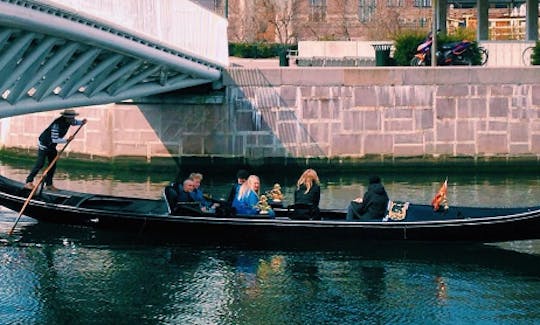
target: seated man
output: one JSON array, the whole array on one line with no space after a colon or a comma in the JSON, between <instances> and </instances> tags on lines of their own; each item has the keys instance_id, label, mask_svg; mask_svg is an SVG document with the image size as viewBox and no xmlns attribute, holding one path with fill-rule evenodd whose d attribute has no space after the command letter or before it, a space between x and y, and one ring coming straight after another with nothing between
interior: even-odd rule
<instances>
[{"instance_id":1,"label":"seated man","mask_svg":"<svg viewBox=\"0 0 540 325\"><path fill-rule=\"evenodd\" d=\"M193 180L189 179L187 179L183 182L181 190L180 188L177 195L177 202L196 202L193 198L191 194L192 191L193 193L194 188L194 184Z\"/></svg>"},{"instance_id":2,"label":"seated man","mask_svg":"<svg viewBox=\"0 0 540 325\"><path fill-rule=\"evenodd\" d=\"M203 213L201 209L200 203L195 201L191 195L194 188L194 182L190 179L186 179L182 184L182 188L178 189L175 206L172 208L173 214L179 215L182 214L193 215L197 215Z\"/></svg>"}]
</instances>

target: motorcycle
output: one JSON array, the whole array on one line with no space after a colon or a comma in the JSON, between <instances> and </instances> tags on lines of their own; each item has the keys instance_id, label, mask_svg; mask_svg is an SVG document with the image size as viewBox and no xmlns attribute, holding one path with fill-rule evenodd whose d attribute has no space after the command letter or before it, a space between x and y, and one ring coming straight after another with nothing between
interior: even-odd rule
<instances>
[{"instance_id":1,"label":"motorcycle","mask_svg":"<svg viewBox=\"0 0 540 325\"><path fill-rule=\"evenodd\" d=\"M439 46L436 52L437 64L438 66L459 65L472 65L474 61L474 49L473 42L463 40L456 42L446 43ZM429 33L425 40L417 46L417 52L410 62L411 66L431 66L431 51L433 40L432 33ZM482 65L487 62L487 51L482 48L477 48L480 52L481 56Z\"/></svg>"}]
</instances>

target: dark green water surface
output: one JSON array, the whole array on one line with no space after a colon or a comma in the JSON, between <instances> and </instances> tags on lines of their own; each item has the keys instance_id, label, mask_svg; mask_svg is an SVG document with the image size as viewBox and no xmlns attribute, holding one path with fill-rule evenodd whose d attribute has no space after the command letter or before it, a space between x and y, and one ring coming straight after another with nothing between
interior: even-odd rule
<instances>
[{"instance_id":1,"label":"dark green water surface","mask_svg":"<svg viewBox=\"0 0 540 325\"><path fill-rule=\"evenodd\" d=\"M0 324L536 324L540 323L540 241L523 241L488 245L415 243L391 244L368 242L361 246L337 250L260 250L243 247L196 246L149 239L132 234L39 223L25 216L13 236L6 235L18 213L0 207ZM540 176L509 172L509 174L453 176L449 178L449 200L451 205L498 206L538 205L540 201ZM157 198L169 180L159 176L137 175L101 175L95 171L59 171L56 176L56 187L86 192ZM390 174L381 176L391 198L427 204L447 175L420 176ZM364 192L367 175L323 175L321 207L345 208L350 200ZM276 182L281 183L288 203L298 175L285 175L281 170L261 174L263 190ZM225 196L235 175L205 175L202 186L216 197ZM0 164L0 174L23 181L28 170Z\"/></svg>"}]
</instances>

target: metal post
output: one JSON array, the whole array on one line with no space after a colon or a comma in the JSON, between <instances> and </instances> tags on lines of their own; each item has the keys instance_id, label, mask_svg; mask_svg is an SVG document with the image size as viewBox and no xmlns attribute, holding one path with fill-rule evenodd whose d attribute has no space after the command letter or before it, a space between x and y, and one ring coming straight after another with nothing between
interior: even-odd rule
<instances>
[{"instance_id":1,"label":"metal post","mask_svg":"<svg viewBox=\"0 0 540 325\"><path fill-rule=\"evenodd\" d=\"M225 18L229 19L228 18L228 0L225 0L224 9L224 14Z\"/></svg>"},{"instance_id":2,"label":"metal post","mask_svg":"<svg viewBox=\"0 0 540 325\"><path fill-rule=\"evenodd\" d=\"M527 0L526 3L526 37L525 39L529 41L538 41L538 0Z\"/></svg>"},{"instance_id":3,"label":"metal post","mask_svg":"<svg viewBox=\"0 0 540 325\"><path fill-rule=\"evenodd\" d=\"M432 0L432 35L431 56L431 62L433 67L437 66L437 55L436 57L437 49L437 41L438 19L438 0Z\"/></svg>"},{"instance_id":4,"label":"metal post","mask_svg":"<svg viewBox=\"0 0 540 325\"><path fill-rule=\"evenodd\" d=\"M477 0L477 41L488 40L489 36L489 26L488 28L489 23L488 12L489 8L488 4L488 0Z\"/></svg>"}]
</instances>

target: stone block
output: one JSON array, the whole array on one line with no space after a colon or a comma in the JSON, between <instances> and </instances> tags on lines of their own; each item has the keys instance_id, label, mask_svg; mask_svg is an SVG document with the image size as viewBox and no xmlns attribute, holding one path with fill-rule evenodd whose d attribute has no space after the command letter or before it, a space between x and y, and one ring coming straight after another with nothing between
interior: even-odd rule
<instances>
[{"instance_id":1,"label":"stone block","mask_svg":"<svg viewBox=\"0 0 540 325\"><path fill-rule=\"evenodd\" d=\"M455 121L446 121L442 122L438 122L436 128L437 131L436 136L436 141L439 142L443 141L444 142L451 142L455 141Z\"/></svg>"},{"instance_id":2,"label":"stone block","mask_svg":"<svg viewBox=\"0 0 540 325\"><path fill-rule=\"evenodd\" d=\"M302 115L303 119L319 119L320 117L320 103L318 100L306 99L307 100L303 100Z\"/></svg>"},{"instance_id":3,"label":"stone block","mask_svg":"<svg viewBox=\"0 0 540 325\"><path fill-rule=\"evenodd\" d=\"M292 107L296 106L297 94L297 90L298 90L297 86L284 86L280 88L280 94L281 100L285 106Z\"/></svg>"},{"instance_id":4,"label":"stone block","mask_svg":"<svg viewBox=\"0 0 540 325\"><path fill-rule=\"evenodd\" d=\"M305 86L301 86L300 89L300 93L302 98L309 98L313 96L313 90L316 88L312 86L307 87Z\"/></svg>"},{"instance_id":5,"label":"stone block","mask_svg":"<svg viewBox=\"0 0 540 325\"><path fill-rule=\"evenodd\" d=\"M384 123L384 130L387 132L406 132L413 131L413 123L412 119L407 120L405 119L394 119L390 120L386 120L382 123Z\"/></svg>"},{"instance_id":6,"label":"stone block","mask_svg":"<svg viewBox=\"0 0 540 325\"><path fill-rule=\"evenodd\" d=\"M452 119L456 117L456 99L454 98L437 98L436 101L436 115L437 119L445 119L450 118Z\"/></svg>"},{"instance_id":7,"label":"stone block","mask_svg":"<svg viewBox=\"0 0 540 325\"><path fill-rule=\"evenodd\" d=\"M374 86L375 93L377 97L378 108L379 107L393 107L396 105L402 105L397 103L397 93L405 87L386 87Z\"/></svg>"},{"instance_id":8,"label":"stone block","mask_svg":"<svg viewBox=\"0 0 540 325\"><path fill-rule=\"evenodd\" d=\"M354 111L347 111L342 113L343 119L343 130L346 131L355 131L359 130L358 126L362 126L360 125L362 124L357 122L359 118L358 117L361 113L362 112Z\"/></svg>"},{"instance_id":9,"label":"stone block","mask_svg":"<svg viewBox=\"0 0 540 325\"><path fill-rule=\"evenodd\" d=\"M417 144L418 145L410 144L404 144L400 145L396 144L394 146L393 154L396 156L420 156L424 155L424 149L423 145Z\"/></svg>"},{"instance_id":10,"label":"stone block","mask_svg":"<svg viewBox=\"0 0 540 325\"><path fill-rule=\"evenodd\" d=\"M238 156L245 156L246 154L246 147L247 147L245 139L243 135L238 135L233 138L233 147L232 154Z\"/></svg>"},{"instance_id":11,"label":"stone block","mask_svg":"<svg viewBox=\"0 0 540 325\"><path fill-rule=\"evenodd\" d=\"M495 97L491 97L489 101L489 117L507 117L509 112L509 102L510 102L508 98Z\"/></svg>"},{"instance_id":12,"label":"stone block","mask_svg":"<svg viewBox=\"0 0 540 325\"><path fill-rule=\"evenodd\" d=\"M540 85L532 85L531 88L532 99L531 101L532 105L539 106L540 106Z\"/></svg>"},{"instance_id":13,"label":"stone block","mask_svg":"<svg viewBox=\"0 0 540 325\"><path fill-rule=\"evenodd\" d=\"M531 154L529 147L530 146L526 143L511 143L509 146L509 153L512 155Z\"/></svg>"},{"instance_id":14,"label":"stone block","mask_svg":"<svg viewBox=\"0 0 540 325\"><path fill-rule=\"evenodd\" d=\"M354 91L354 106L367 107L373 107L377 106L377 97L375 92L372 87L355 87L353 93Z\"/></svg>"},{"instance_id":15,"label":"stone block","mask_svg":"<svg viewBox=\"0 0 540 325\"><path fill-rule=\"evenodd\" d=\"M330 106L330 101L327 99L322 99L318 100L320 101L321 118L324 119L328 119L332 118L332 112Z\"/></svg>"},{"instance_id":16,"label":"stone block","mask_svg":"<svg viewBox=\"0 0 540 325\"><path fill-rule=\"evenodd\" d=\"M293 85L316 86L321 86L325 87L332 86L340 86L344 84L344 69L340 68L328 68L308 67L310 68L282 69L282 81L283 85Z\"/></svg>"},{"instance_id":17,"label":"stone block","mask_svg":"<svg viewBox=\"0 0 540 325\"><path fill-rule=\"evenodd\" d=\"M539 155L540 153L540 134L535 134L531 136L531 150L533 154Z\"/></svg>"},{"instance_id":18,"label":"stone block","mask_svg":"<svg viewBox=\"0 0 540 325\"><path fill-rule=\"evenodd\" d=\"M185 154L202 154L204 153L203 148L203 139L201 136L197 135L184 135L182 139L182 153Z\"/></svg>"},{"instance_id":19,"label":"stone block","mask_svg":"<svg viewBox=\"0 0 540 325\"><path fill-rule=\"evenodd\" d=\"M357 125L362 129L370 131L375 131L382 130L382 111L378 109L374 109L376 110L367 110L363 111L361 115L358 116L363 120L359 120Z\"/></svg>"},{"instance_id":20,"label":"stone block","mask_svg":"<svg viewBox=\"0 0 540 325\"><path fill-rule=\"evenodd\" d=\"M457 123L456 136L458 143L464 141L474 141L475 139L475 125L474 121L464 121L458 120Z\"/></svg>"},{"instance_id":21,"label":"stone block","mask_svg":"<svg viewBox=\"0 0 540 325\"><path fill-rule=\"evenodd\" d=\"M508 97L512 96L513 92L513 87L508 85L495 85L490 87L491 95L494 96L501 96Z\"/></svg>"},{"instance_id":22,"label":"stone block","mask_svg":"<svg viewBox=\"0 0 540 325\"><path fill-rule=\"evenodd\" d=\"M296 115L296 113L295 111L290 109L286 109L282 108L277 112L278 120L279 121L296 121L299 119Z\"/></svg>"},{"instance_id":23,"label":"stone block","mask_svg":"<svg viewBox=\"0 0 540 325\"><path fill-rule=\"evenodd\" d=\"M391 154L393 151L393 136L389 135L375 134L369 134L364 136L364 150L363 154Z\"/></svg>"},{"instance_id":24,"label":"stone block","mask_svg":"<svg viewBox=\"0 0 540 325\"><path fill-rule=\"evenodd\" d=\"M342 95L342 87L338 86L331 86L333 87L328 87L329 91L329 96L330 98L339 97L345 96L345 94Z\"/></svg>"},{"instance_id":25,"label":"stone block","mask_svg":"<svg viewBox=\"0 0 540 325\"><path fill-rule=\"evenodd\" d=\"M134 143L125 143L117 142L113 144L112 153L113 156L139 156L146 157L147 155L147 149L145 145L138 144Z\"/></svg>"},{"instance_id":26,"label":"stone block","mask_svg":"<svg viewBox=\"0 0 540 325\"><path fill-rule=\"evenodd\" d=\"M411 133L409 134L398 134L394 135L394 144L395 146L400 145L423 145L423 134L419 133Z\"/></svg>"},{"instance_id":27,"label":"stone block","mask_svg":"<svg viewBox=\"0 0 540 325\"><path fill-rule=\"evenodd\" d=\"M328 99L330 96L330 87L319 86L314 88L314 94L313 96L318 98L321 99Z\"/></svg>"},{"instance_id":28,"label":"stone block","mask_svg":"<svg viewBox=\"0 0 540 325\"><path fill-rule=\"evenodd\" d=\"M256 132L252 132L254 133L247 133L244 138L245 138L245 143L250 146L254 146L258 144L257 139L258 136L257 136Z\"/></svg>"},{"instance_id":29,"label":"stone block","mask_svg":"<svg viewBox=\"0 0 540 325\"><path fill-rule=\"evenodd\" d=\"M483 98L478 98L472 97L474 98L458 98L457 107L457 118L486 118L488 110L486 105L487 101Z\"/></svg>"},{"instance_id":30,"label":"stone block","mask_svg":"<svg viewBox=\"0 0 540 325\"><path fill-rule=\"evenodd\" d=\"M478 153L485 154L508 154L508 147L507 134L479 133L477 139L477 149Z\"/></svg>"},{"instance_id":31,"label":"stone block","mask_svg":"<svg viewBox=\"0 0 540 325\"><path fill-rule=\"evenodd\" d=\"M434 154L443 155L454 155L454 144L452 143L436 143L434 147Z\"/></svg>"},{"instance_id":32,"label":"stone block","mask_svg":"<svg viewBox=\"0 0 540 325\"><path fill-rule=\"evenodd\" d=\"M254 130L253 119L253 113L251 112L237 112L236 115L236 130L239 131L250 131Z\"/></svg>"},{"instance_id":33,"label":"stone block","mask_svg":"<svg viewBox=\"0 0 540 325\"><path fill-rule=\"evenodd\" d=\"M476 148L475 144L469 143L457 143L456 146L456 153L454 153L458 156L474 156L478 153L476 153Z\"/></svg>"},{"instance_id":34,"label":"stone block","mask_svg":"<svg viewBox=\"0 0 540 325\"><path fill-rule=\"evenodd\" d=\"M390 85L400 85L404 84L401 73L397 73L395 67L379 67L369 68L364 68L358 69L356 68L344 69L344 75L343 84L347 86L366 86L381 85L385 86Z\"/></svg>"},{"instance_id":35,"label":"stone block","mask_svg":"<svg viewBox=\"0 0 540 325\"><path fill-rule=\"evenodd\" d=\"M149 154L153 157L168 157L176 153L173 152L169 152L168 147L161 143L149 143Z\"/></svg>"},{"instance_id":36,"label":"stone block","mask_svg":"<svg viewBox=\"0 0 540 325\"><path fill-rule=\"evenodd\" d=\"M402 118L411 119L413 115L413 109L410 107L391 107L393 108L388 108L383 111L383 115L385 119L390 119L394 118L397 119Z\"/></svg>"},{"instance_id":37,"label":"stone block","mask_svg":"<svg viewBox=\"0 0 540 325\"><path fill-rule=\"evenodd\" d=\"M415 130L420 130L433 129L434 124L433 111L432 109L418 109L413 111L414 115L415 126Z\"/></svg>"},{"instance_id":38,"label":"stone block","mask_svg":"<svg viewBox=\"0 0 540 325\"><path fill-rule=\"evenodd\" d=\"M329 129L327 124L325 123L313 123L308 125L308 132L310 136L315 142L320 143L329 143Z\"/></svg>"},{"instance_id":39,"label":"stone block","mask_svg":"<svg viewBox=\"0 0 540 325\"><path fill-rule=\"evenodd\" d=\"M280 141L285 144L290 143L295 143L302 139L297 139L298 133L298 127L296 123L280 123L278 126L277 135Z\"/></svg>"},{"instance_id":40,"label":"stone block","mask_svg":"<svg viewBox=\"0 0 540 325\"><path fill-rule=\"evenodd\" d=\"M491 132L507 132L509 127L508 126L508 122L506 121L489 121L488 124L488 131Z\"/></svg>"},{"instance_id":41,"label":"stone block","mask_svg":"<svg viewBox=\"0 0 540 325\"><path fill-rule=\"evenodd\" d=\"M204 143L204 154L220 155L224 155L228 154L231 150L230 151L231 145L231 136L226 136L222 134L214 134L205 138Z\"/></svg>"},{"instance_id":42,"label":"stone block","mask_svg":"<svg viewBox=\"0 0 540 325\"><path fill-rule=\"evenodd\" d=\"M463 85L440 85L437 89L436 97L465 97L469 95L469 86L465 84Z\"/></svg>"},{"instance_id":43,"label":"stone block","mask_svg":"<svg viewBox=\"0 0 540 325\"><path fill-rule=\"evenodd\" d=\"M261 134L257 135L257 142L259 145L266 146L270 146L274 145L274 137L273 135L265 134Z\"/></svg>"},{"instance_id":44,"label":"stone block","mask_svg":"<svg viewBox=\"0 0 540 325\"><path fill-rule=\"evenodd\" d=\"M362 139L361 135L353 134L349 135L333 135L331 144L333 149L332 152L335 155L358 155L362 154Z\"/></svg>"}]
</instances>

